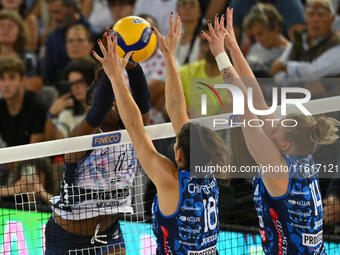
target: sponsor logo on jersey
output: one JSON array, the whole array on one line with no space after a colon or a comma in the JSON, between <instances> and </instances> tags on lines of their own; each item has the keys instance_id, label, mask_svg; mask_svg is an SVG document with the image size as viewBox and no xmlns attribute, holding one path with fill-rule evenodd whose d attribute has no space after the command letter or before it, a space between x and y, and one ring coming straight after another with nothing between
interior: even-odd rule
<instances>
[{"instance_id":1,"label":"sponsor logo on jersey","mask_svg":"<svg viewBox=\"0 0 340 255\"><path fill-rule=\"evenodd\" d=\"M165 254L168 255L172 254L171 249L169 246L169 244L167 240L167 239L169 235L169 233L167 229L163 226L161 226L161 228L163 235L164 242L163 242Z\"/></svg>"},{"instance_id":2,"label":"sponsor logo on jersey","mask_svg":"<svg viewBox=\"0 0 340 255\"><path fill-rule=\"evenodd\" d=\"M215 255L216 253L216 246L211 246L213 247L210 247L206 249L199 251L188 251L188 253L186 254L191 255Z\"/></svg>"},{"instance_id":3,"label":"sponsor logo on jersey","mask_svg":"<svg viewBox=\"0 0 340 255\"><path fill-rule=\"evenodd\" d=\"M202 245L207 244L211 242L212 242L216 241L218 237L217 233L211 236L209 236L205 238L203 238L202 243Z\"/></svg>"},{"instance_id":4,"label":"sponsor logo on jersey","mask_svg":"<svg viewBox=\"0 0 340 255\"><path fill-rule=\"evenodd\" d=\"M179 219L184 222L195 223L200 222L200 217L195 217L193 216L187 217L183 215L182 215L178 217L180 218Z\"/></svg>"},{"instance_id":5,"label":"sponsor logo on jersey","mask_svg":"<svg viewBox=\"0 0 340 255\"><path fill-rule=\"evenodd\" d=\"M292 210L293 209L288 209L288 213L292 215L294 215L306 217L310 217L312 212L312 210L308 210L308 212L304 212Z\"/></svg>"},{"instance_id":6,"label":"sponsor logo on jersey","mask_svg":"<svg viewBox=\"0 0 340 255\"><path fill-rule=\"evenodd\" d=\"M278 254L281 255L287 255L287 245L288 247L287 239L283 231L282 225L276 212L273 208L270 208L270 214L272 218L272 220L275 226L278 236Z\"/></svg>"},{"instance_id":7,"label":"sponsor logo on jersey","mask_svg":"<svg viewBox=\"0 0 340 255\"><path fill-rule=\"evenodd\" d=\"M193 207L183 206L182 205L181 210L186 211L199 211L203 208L199 207Z\"/></svg>"},{"instance_id":8,"label":"sponsor logo on jersey","mask_svg":"<svg viewBox=\"0 0 340 255\"><path fill-rule=\"evenodd\" d=\"M303 200L299 201L294 200L290 199L289 198L288 203L292 205L305 206L310 206L310 201Z\"/></svg>"},{"instance_id":9,"label":"sponsor logo on jersey","mask_svg":"<svg viewBox=\"0 0 340 255\"><path fill-rule=\"evenodd\" d=\"M323 232L322 230L316 234L309 234L303 233L302 236L302 245L310 247L314 247L318 245L323 242L323 238L322 236Z\"/></svg>"},{"instance_id":10,"label":"sponsor logo on jersey","mask_svg":"<svg viewBox=\"0 0 340 255\"><path fill-rule=\"evenodd\" d=\"M107 145L119 143L121 139L121 134L120 132L116 133L118 132L109 134L94 136L92 140L92 147L95 147Z\"/></svg>"},{"instance_id":11,"label":"sponsor logo on jersey","mask_svg":"<svg viewBox=\"0 0 340 255\"><path fill-rule=\"evenodd\" d=\"M179 215L179 219L184 222L186 221L186 216L181 215L180 217Z\"/></svg>"},{"instance_id":12,"label":"sponsor logo on jersey","mask_svg":"<svg viewBox=\"0 0 340 255\"><path fill-rule=\"evenodd\" d=\"M189 242L181 240L178 240L178 244L179 243L183 245L191 246L196 247L197 246L197 242Z\"/></svg>"},{"instance_id":13,"label":"sponsor logo on jersey","mask_svg":"<svg viewBox=\"0 0 340 255\"><path fill-rule=\"evenodd\" d=\"M308 191L293 191L295 190L291 191L291 195L309 195L310 192Z\"/></svg>"},{"instance_id":14,"label":"sponsor logo on jersey","mask_svg":"<svg viewBox=\"0 0 340 255\"><path fill-rule=\"evenodd\" d=\"M318 228L322 227L323 223L323 219L319 219L321 220L316 221L314 227L314 229L318 229Z\"/></svg>"},{"instance_id":15,"label":"sponsor logo on jersey","mask_svg":"<svg viewBox=\"0 0 340 255\"><path fill-rule=\"evenodd\" d=\"M261 216L258 216L259 220L259 224L261 228L264 228L264 224L263 219Z\"/></svg>"},{"instance_id":16,"label":"sponsor logo on jersey","mask_svg":"<svg viewBox=\"0 0 340 255\"><path fill-rule=\"evenodd\" d=\"M292 225L291 226L298 228L305 229L310 229L311 227L307 225L302 225L290 222L288 223Z\"/></svg>"},{"instance_id":17,"label":"sponsor logo on jersey","mask_svg":"<svg viewBox=\"0 0 340 255\"><path fill-rule=\"evenodd\" d=\"M262 200L261 196L254 196L253 199L255 202Z\"/></svg>"},{"instance_id":18,"label":"sponsor logo on jersey","mask_svg":"<svg viewBox=\"0 0 340 255\"><path fill-rule=\"evenodd\" d=\"M259 184L257 184L256 187L254 194L255 196L259 195Z\"/></svg>"},{"instance_id":19,"label":"sponsor logo on jersey","mask_svg":"<svg viewBox=\"0 0 340 255\"><path fill-rule=\"evenodd\" d=\"M262 242L266 242L267 240L266 235L266 231L263 229L261 229L259 230Z\"/></svg>"},{"instance_id":20,"label":"sponsor logo on jersey","mask_svg":"<svg viewBox=\"0 0 340 255\"><path fill-rule=\"evenodd\" d=\"M187 188L189 193L191 194L195 193L199 193L204 192L205 194L209 194L214 191L216 187L216 183L213 181L208 184L204 185L195 184L193 183L189 183L188 188Z\"/></svg>"},{"instance_id":21,"label":"sponsor logo on jersey","mask_svg":"<svg viewBox=\"0 0 340 255\"><path fill-rule=\"evenodd\" d=\"M180 231L190 233L195 234L199 234L201 230L201 228L202 227L198 226L198 229L194 229L183 227L179 227L179 229ZM183 234L180 232L181 237Z\"/></svg>"}]
</instances>

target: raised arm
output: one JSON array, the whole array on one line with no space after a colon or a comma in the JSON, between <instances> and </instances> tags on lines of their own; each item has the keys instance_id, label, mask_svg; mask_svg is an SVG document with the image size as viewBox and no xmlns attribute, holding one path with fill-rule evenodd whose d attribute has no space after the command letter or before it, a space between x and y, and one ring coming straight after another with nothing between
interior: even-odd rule
<instances>
[{"instance_id":1,"label":"raised arm","mask_svg":"<svg viewBox=\"0 0 340 255\"><path fill-rule=\"evenodd\" d=\"M179 15L176 15L175 24L173 21L173 13L171 13L169 19L169 32L166 37L162 36L156 28L152 28L157 36L159 42L160 48L164 56L165 62L166 74L165 91L166 109L170 119L172 123L173 128L176 134L178 134L183 125L189 121L186 109L186 105L183 88L180 77L177 70L176 62L174 54L178 41L181 35L181 21Z\"/></svg>"},{"instance_id":2,"label":"raised arm","mask_svg":"<svg viewBox=\"0 0 340 255\"><path fill-rule=\"evenodd\" d=\"M209 21L208 23L209 29L209 35L204 32L201 33L209 42L211 51L215 58L225 83L234 84L241 89L245 97L245 102L247 101L247 90L240 77L231 64L229 59L224 50L224 36L231 36L224 27L222 18L220 23L218 18L215 21L214 29ZM274 144L265 134L262 129L260 123L256 123L252 127L247 125L242 125L242 130L249 151L259 166L280 166L285 163L278 148ZM289 179L289 173L274 173L276 174L262 172L263 181L270 194L274 196L281 196L287 192ZM257 116L250 112L246 103L244 104L245 114L238 118L245 121L257 119Z\"/></svg>"},{"instance_id":3,"label":"raised arm","mask_svg":"<svg viewBox=\"0 0 340 255\"><path fill-rule=\"evenodd\" d=\"M228 8L226 13L227 21L227 27L226 27L228 34L225 38L226 45L230 52L231 58L232 56L232 61L236 71L240 76L246 88L252 88L253 93L253 97L254 107L258 110L265 110L270 109L265 101L264 96L255 76L252 71L243 54L237 42L234 31L233 24L233 9ZM263 122L265 123L264 130L267 135L272 131L272 126L266 121ZM258 116L258 118L263 119L276 119L275 114L263 116ZM224 19L224 16L221 18Z\"/></svg>"},{"instance_id":4,"label":"raised arm","mask_svg":"<svg viewBox=\"0 0 340 255\"><path fill-rule=\"evenodd\" d=\"M116 99L118 110L124 125L128 132L132 141L135 150L140 163L147 174L157 187L157 190L162 189L162 190L167 189L168 191L176 186L176 167L171 161L156 151L153 144L144 127L140 111L127 86L124 79L123 72L129 58L133 54L130 52L121 60L117 54L117 35L113 34L113 42L109 34L107 34L107 51L100 40L98 43L103 54L103 58L94 53L95 58L101 63L106 73L110 80Z\"/></svg>"}]
</instances>

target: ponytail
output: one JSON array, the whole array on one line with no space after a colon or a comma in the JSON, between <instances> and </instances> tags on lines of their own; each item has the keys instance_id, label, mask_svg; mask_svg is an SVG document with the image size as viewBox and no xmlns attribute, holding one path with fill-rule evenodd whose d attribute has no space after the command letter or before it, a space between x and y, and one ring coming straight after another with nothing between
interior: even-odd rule
<instances>
[{"instance_id":1,"label":"ponytail","mask_svg":"<svg viewBox=\"0 0 340 255\"><path fill-rule=\"evenodd\" d=\"M331 144L335 142L339 137L336 133L338 132L338 127L340 126L340 122L333 118L321 117L319 117L311 128L311 140L317 144Z\"/></svg>"},{"instance_id":2,"label":"ponytail","mask_svg":"<svg viewBox=\"0 0 340 255\"><path fill-rule=\"evenodd\" d=\"M336 133L338 132L338 127L340 126L340 122L334 118L326 117L319 117L307 116L300 114L290 114L286 116L286 119L294 119L297 123L297 127L289 127L285 128L284 136L287 140L291 141L294 147L295 156L305 156L313 153L317 150L317 145L322 144L331 144L335 142L339 137Z\"/></svg>"}]
</instances>

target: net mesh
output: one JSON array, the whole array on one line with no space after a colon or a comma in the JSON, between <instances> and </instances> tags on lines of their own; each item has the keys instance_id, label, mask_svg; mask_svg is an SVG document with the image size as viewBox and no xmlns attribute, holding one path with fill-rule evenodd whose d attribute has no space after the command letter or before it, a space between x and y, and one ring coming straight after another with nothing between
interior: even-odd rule
<instances>
[{"instance_id":1,"label":"net mesh","mask_svg":"<svg viewBox=\"0 0 340 255\"><path fill-rule=\"evenodd\" d=\"M120 249L124 247L126 254L155 254L156 242L152 230L151 205L156 193L154 186L145 174L137 160L125 131L121 131L102 135L87 136L36 144L0 149L1 177L0 240L0 254L8 255L13 254L46 254L46 239L52 241L52 246L61 248L67 245L69 254L104 254L115 249L116 254L120 254ZM219 211L220 229L217 248L219 254L263 254L258 227L258 220L252 199L252 188L251 179L243 178L235 178L228 181L219 180ZM339 174L340 146L339 141L334 144L320 146L313 156L316 162L331 168L334 173L333 178L320 178L321 191L324 201L324 212L330 220L324 224L324 236L327 254L340 254L340 203L331 196L340 190ZM224 128L219 131L233 155L232 164L238 167L246 165L255 165L248 151L240 128ZM174 161L173 146L175 138L170 124L154 125L147 128L157 150ZM326 109L323 114L339 119L340 114L339 110L328 113ZM119 231L114 223L118 217L124 240L119 240ZM112 137L119 132L121 140L115 144L109 144ZM93 244L84 249L75 249L74 244L85 243ZM54 235L62 236L61 242L55 243ZM71 156L68 158L61 155L66 151ZM64 254L56 250L54 254Z\"/></svg>"}]
</instances>

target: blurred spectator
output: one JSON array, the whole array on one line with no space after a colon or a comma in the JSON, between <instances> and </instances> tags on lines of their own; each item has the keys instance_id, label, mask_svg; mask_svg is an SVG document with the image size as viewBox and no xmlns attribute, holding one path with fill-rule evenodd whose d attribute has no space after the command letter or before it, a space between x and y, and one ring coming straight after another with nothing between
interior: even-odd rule
<instances>
[{"instance_id":1,"label":"blurred spectator","mask_svg":"<svg viewBox=\"0 0 340 255\"><path fill-rule=\"evenodd\" d=\"M107 0L82 0L82 12L89 22L98 32L106 29L106 27L111 25L112 24L112 20L108 6L108 4Z\"/></svg>"},{"instance_id":2,"label":"blurred spectator","mask_svg":"<svg viewBox=\"0 0 340 255\"><path fill-rule=\"evenodd\" d=\"M18 167L12 167L17 165L17 163L11 163L5 165L1 172L2 172L3 176L2 177L2 182L0 186L0 200L1 202L4 198L11 197L10 201L14 202L13 196L16 194L26 193L29 192L33 192L34 188L33 179L25 177L26 176L21 176L19 169L15 169Z\"/></svg>"},{"instance_id":3,"label":"blurred spectator","mask_svg":"<svg viewBox=\"0 0 340 255\"><path fill-rule=\"evenodd\" d=\"M18 167L21 173L21 178L20 180L25 182L28 184L33 184L33 190L36 194L35 198L39 198L47 204L49 204L49 199L52 198L53 194L57 194L58 190L58 181L56 178L58 174L54 171L54 167L49 159L42 158L37 159L19 162Z\"/></svg>"},{"instance_id":4,"label":"blurred spectator","mask_svg":"<svg viewBox=\"0 0 340 255\"><path fill-rule=\"evenodd\" d=\"M91 53L93 46L93 44L90 31L84 26L82 25L74 25L67 31L66 40L66 49L68 57L72 60L83 58L91 58Z\"/></svg>"},{"instance_id":5,"label":"blurred spectator","mask_svg":"<svg viewBox=\"0 0 340 255\"><path fill-rule=\"evenodd\" d=\"M338 178L332 180L329 186L327 193L327 195L323 202L324 202L324 222L327 224L332 225L336 223L336 224L340 224L340 180L338 175Z\"/></svg>"},{"instance_id":6,"label":"blurred spectator","mask_svg":"<svg viewBox=\"0 0 340 255\"><path fill-rule=\"evenodd\" d=\"M28 50L28 45L29 37L26 30L23 22L20 16L16 12L8 10L0 10L0 58L8 56L15 56L20 58L24 62L25 66L25 75L26 79L23 81L25 88L32 91L39 92L42 85L42 79L38 75L39 66L37 57L33 52Z\"/></svg>"},{"instance_id":7,"label":"blurred spectator","mask_svg":"<svg viewBox=\"0 0 340 255\"><path fill-rule=\"evenodd\" d=\"M282 32L283 20L281 16L273 5L258 3L252 7L250 12L244 21L244 27L248 34L249 33L256 39L256 43L251 46L246 58L250 66L256 77L270 77L270 68L273 62L274 61L279 58L285 49L290 43L281 33Z\"/></svg>"},{"instance_id":8,"label":"blurred spectator","mask_svg":"<svg viewBox=\"0 0 340 255\"><path fill-rule=\"evenodd\" d=\"M176 9L178 0L137 0L136 5L134 12L134 16L135 15L139 16L139 14L147 14L155 18L157 22L159 30L165 36L168 32L168 28L169 20L168 18L171 11L175 13L177 8Z\"/></svg>"},{"instance_id":9,"label":"blurred spectator","mask_svg":"<svg viewBox=\"0 0 340 255\"><path fill-rule=\"evenodd\" d=\"M20 59L15 57L8 57L0 59L0 91L3 97L0 101L0 133L7 146L13 146L37 142L44 141L44 126L46 118L46 111L45 106L41 104L35 93L25 90L23 85L24 69L24 65Z\"/></svg>"},{"instance_id":10,"label":"blurred spectator","mask_svg":"<svg viewBox=\"0 0 340 255\"><path fill-rule=\"evenodd\" d=\"M191 83L196 82L205 82L209 81L209 85L213 86L215 84L221 84L223 83L221 75L217 65L215 59L210 50L208 41L202 37L200 41L200 51L205 59L199 61L193 62L183 66L179 70L181 80L188 109L188 112L190 112L190 118L201 117L201 90L195 89L198 86L191 86ZM227 93L221 93L220 96L221 100L223 103L223 108L218 104L214 104L211 100L207 100L207 114L210 115L222 113L230 112L231 108L229 102L230 104L230 99ZM209 29L205 25L202 29L206 31Z\"/></svg>"},{"instance_id":11,"label":"blurred spectator","mask_svg":"<svg viewBox=\"0 0 340 255\"><path fill-rule=\"evenodd\" d=\"M132 15L135 8L135 4L136 0L108 0L109 9L111 14L112 19L113 17L113 22L111 23L114 23L123 18L127 16L131 16ZM149 3L147 6L149 7ZM144 8L146 7L145 5Z\"/></svg>"},{"instance_id":12,"label":"blurred spectator","mask_svg":"<svg viewBox=\"0 0 340 255\"><path fill-rule=\"evenodd\" d=\"M215 0L210 0L210 3L206 12L206 19L209 20L214 20L215 15L217 14L221 14L225 12L227 6L229 6L229 4L230 0L225 1Z\"/></svg>"},{"instance_id":13,"label":"blurred spectator","mask_svg":"<svg viewBox=\"0 0 340 255\"><path fill-rule=\"evenodd\" d=\"M67 15L67 6L64 6L63 2L62 0L58 1L52 1L54 0L48 1L39 0L37 1L41 1L40 5L42 9L46 6L46 10L42 10L41 11L39 7L39 14L40 20L43 24L43 32L40 39L40 43L43 47L45 45L47 37L53 30L60 26L62 26Z\"/></svg>"},{"instance_id":14,"label":"blurred spectator","mask_svg":"<svg viewBox=\"0 0 340 255\"><path fill-rule=\"evenodd\" d=\"M29 42L29 49L33 51L37 49L38 44L39 32L39 28L38 21L35 15L29 13L26 6L26 0L0 0L0 9L12 10L16 12L21 16L24 21L27 30L30 31Z\"/></svg>"},{"instance_id":15,"label":"blurred spectator","mask_svg":"<svg viewBox=\"0 0 340 255\"><path fill-rule=\"evenodd\" d=\"M303 6L300 0L230 0L230 7L234 9L234 19L233 17L235 32L236 36L239 42L241 42L242 31L242 27L244 19L247 15L253 5L259 2L271 3L276 7L279 12L283 17L284 21L284 32L288 35L291 40L293 40L295 32L305 29L305 19L303 11Z\"/></svg>"},{"instance_id":16,"label":"blurred spectator","mask_svg":"<svg viewBox=\"0 0 340 255\"><path fill-rule=\"evenodd\" d=\"M93 81L95 76L95 70L96 66L95 62L89 59L77 59L79 60L74 60L67 65L65 71L65 77L67 81L64 85L64 92L52 105L49 109L48 118L46 125L46 139L49 140L69 137L71 130L85 117L85 109L86 93L88 88Z\"/></svg>"},{"instance_id":17,"label":"blurred spectator","mask_svg":"<svg viewBox=\"0 0 340 255\"><path fill-rule=\"evenodd\" d=\"M56 184L59 178L55 168L47 159L42 158L38 159L9 163L2 165L0 189L0 200L5 200L17 203L23 202L22 199L27 199L23 196L13 199L14 195L18 194L35 192L35 199L39 198L47 204L52 196L52 194L57 194L58 188ZM31 203L37 203L30 194L28 194ZM23 207L17 207L22 209Z\"/></svg>"},{"instance_id":18,"label":"blurred spectator","mask_svg":"<svg viewBox=\"0 0 340 255\"><path fill-rule=\"evenodd\" d=\"M335 12L335 19L333 25L333 29L338 32L340 33L340 3L339 5L340 1L338 0L332 0L332 2Z\"/></svg>"},{"instance_id":19,"label":"blurred spectator","mask_svg":"<svg viewBox=\"0 0 340 255\"><path fill-rule=\"evenodd\" d=\"M81 24L88 28L92 35L95 35L95 30L86 19L82 13L80 12L78 0L48 0L48 4L53 4L53 9L50 15L55 15L55 20L61 23L61 25L52 31L49 35L46 41L46 49L44 61L44 79L47 83L55 85L55 81L57 80L57 75L55 70L59 70L63 68L69 61L66 50L66 32L72 25L77 24ZM48 9L51 11L51 8Z\"/></svg>"},{"instance_id":20,"label":"blurred spectator","mask_svg":"<svg viewBox=\"0 0 340 255\"><path fill-rule=\"evenodd\" d=\"M175 56L180 66L181 65L186 64L190 62L196 61L200 59L200 53L199 49L200 41L200 28L202 25L202 21L205 11L207 7L207 0L179 0L177 3L177 10L180 14L181 20L183 24L183 33L179 41L175 52Z\"/></svg>"},{"instance_id":21,"label":"blurred spectator","mask_svg":"<svg viewBox=\"0 0 340 255\"><path fill-rule=\"evenodd\" d=\"M275 77L278 82L288 78L293 81L312 81L324 77L337 77L340 73L340 64L339 60L340 52L340 35L332 29L334 18L334 10L330 0L309 0L306 7L307 27L307 31L296 35L293 45L287 47L280 59L273 63L271 70L271 74Z\"/></svg>"},{"instance_id":22,"label":"blurred spectator","mask_svg":"<svg viewBox=\"0 0 340 255\"><path fill-rule=\"evenodd\" d=\"M89 30L85 26L78 24L70 27L66 33L66 42L65 46L68 59L65 65L70 62L72 60L84 58L92 58L91 52L93 48L93 44L91 34ZM65 69L64 65L63 67L56 70L54 70L55 76L54 80L54 84L58 92L60 91L59 84L63 77Z\"/></svg>"}]
</instances>

